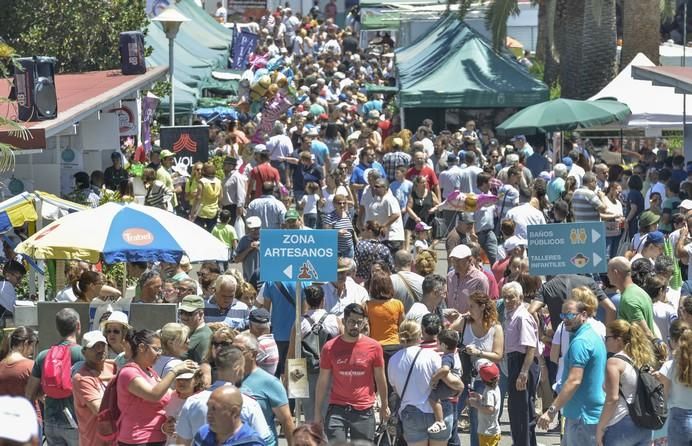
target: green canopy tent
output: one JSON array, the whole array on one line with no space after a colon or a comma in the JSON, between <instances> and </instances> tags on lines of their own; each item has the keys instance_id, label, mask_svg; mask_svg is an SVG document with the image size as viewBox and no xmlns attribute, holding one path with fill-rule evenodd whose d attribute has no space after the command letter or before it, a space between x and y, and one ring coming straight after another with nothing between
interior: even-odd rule
<instances>
[{"instance_id":1,"label":"green canopy tent","mask_svg":"<svg viewBox=\"0 0 692 446\"><path fill-rule=\"evenodd\" d=\"M402 22L417 20L435 20L443 13L447 7L447 0L361 0L359 4L361 9L361 30L388 30L397 31L401 29Z\"/></svg>"},{"instance_id":2,"label":"green canopy tent","mask_svg":"<svg viewBox=\"0 0 692 446\"><path fill-rule=\"evenodd\" d=\"M198 98L198 90L183 84L180 80L174 79L175 91L175 112L176 116L183 115L192 115L197 106ZM158 108L165 115L169 114L170 106L170 97L168 96L162 98Z\"/></svg>"},{"instance_id":3,"label":"green canopy tent","mask_svg":"<svg viewBox=\"0 0 692 446\"><path fill-rule=\"evenodd\" d=\"M547 86L532 76L520 65L506 56L493 51L492 44L457 18L453 13L443 16L431 31L407 47L396 51L396 61L400 90L400 107L406 108L521 108L547 100L550 94Z\"/></svg>"},{"instance_id":4,"label":"green canopy tent","mask_svg":"<svg viewBox=\"0 0 692 446\"><path fill-rule=\"evenodd\" d=\"M174 40L176 65L180 64L192 66L192 67L207 66L213 68L221 67L225 68L227 62L229 51L215 50L206 47L192 37L183 33L182 29L188 25L194 29L194 22L188 22L181 25L181 30ZM151 21L147 29L147 39L151 38L156 40L159 44L164 46L166 56L168 53L168 40L164 33L162 25L159 22Z\"/></svg>"},{"instance_id":5,"label":"green canopy tent","mask_svg":"<svg viewBox=\"0 0 692 446\"><path fill-rule=\"evenodd\" d=\"M232 40L232 31L220 24L202 8L196 5L194 0L180 0L176 5L179 11L192 20L181 27L181 33L189 23L195 23L195 31L194 36L204 43L207 47L215 49L227 49Z\"/></svg>"},{"instance_id":6,"label":"green canopy tent","mask_svg":"<svg viewBox=\"0 0 692 446\"><path fill-rule=\"evenodd\" d=\"M605 100L585 101L560 98L530 106L514 114L497 127L496 132L501 135L511 135L545 133L562 130L573 130L577 128L585 128L608 124L628 117L632 113L626 104L613 100Z\"/></svg>"}]
</instances>

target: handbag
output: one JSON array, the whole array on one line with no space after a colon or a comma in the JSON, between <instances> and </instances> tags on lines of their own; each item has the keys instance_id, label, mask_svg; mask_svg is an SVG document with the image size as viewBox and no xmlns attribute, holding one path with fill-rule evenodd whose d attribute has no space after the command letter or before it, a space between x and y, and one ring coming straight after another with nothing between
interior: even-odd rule
<instances>
[{"instance_id":1,"label":"handbag","mask_svg":"<svg viewBox=\"0 0 692 446\"><path fill-rule=\"evenodd\" d=\"M418 357L423 349L420 347L412 362L405 381L401 396L398 396L395 391L389 396L391 411L391 415L386 423L381 423L376 432L375 441L375 445L380 446L406 446L407 444L403 437L403 426L398 413L410 379L413 369Z\"/></svg>"},{"instance_id":2,"label":"handbag","mask_svg":"<svg viewBox=\"0 0 692 446\"><path fill-rule=\"evenodd\" d=\"M467 319L465 319L461 329L458 344L457 346L462 368L462 372L461 379L466 386L470 385L476 373L475 369L472 362L471 357L465 350L466 346L463 342L463 338L465 331L467 323Z\"/></svg>"},{"instance_id":3,"label":"handbag","mask_svg":"<svg viewBox=\"0 0 692 446\"><path fill-rule=\"evenodd\" d=\"M446 222L444 218L439 216L434 216L432 222L432 236L433 240L439 240L444 239L448 235L449 229Z\"/></svg>"}]
</instances>

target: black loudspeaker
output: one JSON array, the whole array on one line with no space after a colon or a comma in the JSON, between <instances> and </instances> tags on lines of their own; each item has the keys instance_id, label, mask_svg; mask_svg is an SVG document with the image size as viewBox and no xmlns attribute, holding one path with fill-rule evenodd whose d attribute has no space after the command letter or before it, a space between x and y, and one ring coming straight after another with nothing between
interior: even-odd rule
<instances>
[{"instance_id":1,"label":"black loudspeaker","mask_svg":"<svg viewBox=\"0 0 692 446\"><path fill-rule=\"evenodd\" d=\"M58 111L55 81L55 70L56 58L35 56L17 59L18 67L15 67L13 86L10 98L16 100L18 105L18 120L23 121L37 121L55 119Z\"/></svg>"},{"instance_id":2,"label":"black loudspeaker","mask_svg":"<svg viewBox=\"0 0 692 446\"><path fill-rule=\"evenodd\" d=\"M123 75L129 75L144 74L146 70L144 51L144 37L142 32L138 31L129 31L120 33L119 38L119 47L121 63L121 70Z\"/></svg>"}]
</instances>

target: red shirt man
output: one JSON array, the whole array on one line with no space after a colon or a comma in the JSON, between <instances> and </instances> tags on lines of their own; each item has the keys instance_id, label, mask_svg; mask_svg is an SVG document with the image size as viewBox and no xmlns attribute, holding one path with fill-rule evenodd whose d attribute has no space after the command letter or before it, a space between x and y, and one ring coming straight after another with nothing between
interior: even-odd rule
<instances>
[{"instance_id":1,"label":"red shirt man","mask_svg":"<svg viewBox=\"0 0 692 446\"><path fill-rule=\"evenodd\" d=\"M413 153L413 160L414 166L408 169L405 178L411 181L417 176L421 176L425 178L427 183L428 189L436 195L440 199L440 190L438 178L432 168L425 164L426 160L425 153L421 151Z\"/></svg>"},{"instance_id":2,"label":"red shirt man","mask_svg":"<svg viewBox=\"0 0 692 446\"><path fill-rule=\"evenodd\" d=\"M255 156L259 164L250 171L250 180L248 186L248 194L252 200L253 199L262 196L262 187L264 182L273 182L277 185L280 184L280 175L277 169L271 166L268 151L264 145L258 144L255 148Z\"/></svg>"},{"instance_id":3,"label":"red shirt man","mask_svg":"<svg viewBox=\"0 0 692 446\"><path fill-rule=\"evenodd\" d=\"M320 370L315 393L315 414L319 414L331 376L332 386L329 396L329 410L324 425L327 439L344 438L349 431L352 439L374 440L375 426L373 408L375 401L375 387L383 404L380 410L380 419L386 419L388 410L387 397L387 389L382 346L376 341L359 333L366 321L364 309L358 304L350 304L344 308L344 334L327 342L323 347L320 359ZM332 417L337 418L339 422L330 423ZM319 418L316 422L322 424Z\"/></svg>"}]
</instances>

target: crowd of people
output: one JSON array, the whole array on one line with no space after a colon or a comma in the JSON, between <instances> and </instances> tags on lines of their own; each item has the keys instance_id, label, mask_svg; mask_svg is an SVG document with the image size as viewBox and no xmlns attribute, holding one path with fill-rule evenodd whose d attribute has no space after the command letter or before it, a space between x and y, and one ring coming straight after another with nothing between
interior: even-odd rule
<instances>
[{"instance_id":1,"label":"crowd of people","mask_svg":"<svg viewBox=\"0 0 692 446\"><path fill-rule=\"evenodd\" d=\"M393 76L391 37L383 35L366 50L359 48L357 10L351 11L342 29L316 7L305 18L284 7L247 26L261 37L242 79L248 81L278 57L285 83L278 82L267 98L290 92L295 101L266 130L249 97L238 97L239 119L210 127L211 154L221 162L197 163L185 171L170 148L116 152L106 171L76 174L77 198L96 207L110 193L124 201L136 200L134 182L141 178L144 204L169 210L196 222L229 246L229 262L201 264L195 276L186 257L177 263L128 262L128 276L138 280L132 303L177 304L177 321L154 328L134 330L125 311L113 308L100 314L89 328L74 309L59 310L54 322L61 341L37 353L38 331L21 326L7 332L0 359L0 444L37 444L44 436L49 445L277 445L282 436L289 446L312 446L350 441L376 442L400 420L402 438L410 445L499 445L502 433L500 419L505 410L514 446L536 446L536 427L561 434L564 445L688 445L692 436L692 251L692 165L662 141L624 154L629 162L610 166L600 162L592 145L575 134L560 147L547 147L544 139L517 136L502 144L494 136L491 123L446 129L427 118L413 131L403 128L390 98L365 91L365 84L386 85ZM529 274L527 227L534 224L605 221L608 258L607 274L539 277ZM326 283L267 282L260 277L260 229L337 229L337 280ZM63 303L126 299L95 265L74 261L66 263L67 286L55 295ZM287 363L296 353L296 287L301 287L300 350L306 361L310 398L302 400L304 416L297 418L287 391ZM0 290L0 311L5 319L13 314L17 288L27 269L14 259L5 265ZM647 424L638 411L645 376L660 384L666 413L648 413ZM451 195L493 196L490 203L454 207ZM116 427L110 438L104 434L104 423ZM445 250L448 270L436 262Z\"/></svg>"}]
</instances>

